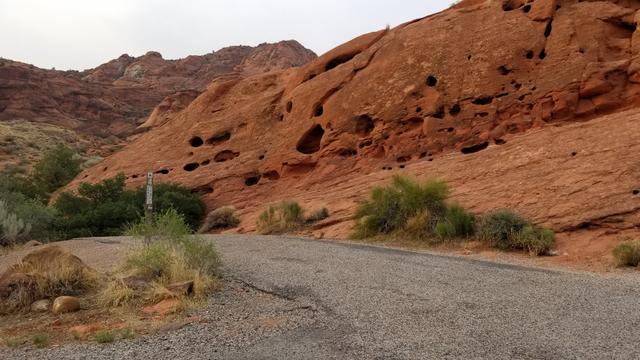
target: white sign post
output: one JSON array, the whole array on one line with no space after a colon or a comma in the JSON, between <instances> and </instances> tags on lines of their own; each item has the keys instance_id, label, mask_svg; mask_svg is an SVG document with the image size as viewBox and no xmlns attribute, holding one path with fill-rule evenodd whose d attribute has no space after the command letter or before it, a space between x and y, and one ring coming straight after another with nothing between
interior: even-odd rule
<instances>
[{"instance_id":1,"label":"white sign post","mask_svg":"<svg viewBox=\"0 0 640 360\"><path fill-rule=\"evenodd\" d=\"M153 221L153 173L148 171L147 176L146 192L145 209L145 221L149 230L152 225ZM151 241L149 233L145 237L145 242L148 246Z\"/></svg>"}]
</instances>

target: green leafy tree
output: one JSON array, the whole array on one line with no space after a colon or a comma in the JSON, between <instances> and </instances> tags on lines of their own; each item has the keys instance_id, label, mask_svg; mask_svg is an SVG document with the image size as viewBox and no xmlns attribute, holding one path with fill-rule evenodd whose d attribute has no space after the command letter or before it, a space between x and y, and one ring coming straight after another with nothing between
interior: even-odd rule
<instances>
[{"instance_id":1,"label":"green leafy tree","mask_svg":"<svg viewBox=\"0 0 640 360\"><path fill-rule=\"evenodd\" d=\"M67 184L80 172L80 168L81 160L76 157L76 153L71 149L63 145L59 145L46 153L42 159L34 166L32 176L34 184L47 193L50 194Z\"/></svg>"}]
</instances>

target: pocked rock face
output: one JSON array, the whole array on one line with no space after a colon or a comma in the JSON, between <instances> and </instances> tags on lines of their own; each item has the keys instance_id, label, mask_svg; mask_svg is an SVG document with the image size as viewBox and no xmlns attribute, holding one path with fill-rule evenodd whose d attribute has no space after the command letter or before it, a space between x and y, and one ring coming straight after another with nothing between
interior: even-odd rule
<instances>
[{"instance_id":1,"label":"pocked rock face","mask_svg":"<svg viewBox=\"0 0 640 360\"><path fill-rule=\"evenodd\" d=\"M324 189L324 198L310 201L345 210L342 218L369 189L363 186L354 189L356 199L332 196L337 184L347 184L367 174L381 173L381 179L410 164L425 164L446 154L481 159L486 148L503 147L510 139L531 129L585 121L634 106L638 100L640 68L636 59L640 34L636 29L638 1L585 2L576 0L494 1L467 0L446 11L387 30L364 35L333 50L303 67L260 75L243 80L216 80L192 103L163 126L149 132L128 147L78 176L71 189L81 181L96 182L124 171L130 185L141 185L146 171L158 172L159 181L177 181L201 193L211 208L232 204L245 214L244 230L252 230L253 215L267 203L285 198L305 199L307 189ZM536 214L539 220L558 227L578 225L576 218L552 219ZM527 213L525 202L519 201L513 206ZM495 203L506 203L499 198L509 194L497 194ZM511 154L505 152L501 161L508 162ZM345 236L343 227L332 234ZM522 178L514 182L536 181ZM413 172L420 177L430 174ZM483 180L475 177L466 182Z\"/></svg>"}]
</instances>

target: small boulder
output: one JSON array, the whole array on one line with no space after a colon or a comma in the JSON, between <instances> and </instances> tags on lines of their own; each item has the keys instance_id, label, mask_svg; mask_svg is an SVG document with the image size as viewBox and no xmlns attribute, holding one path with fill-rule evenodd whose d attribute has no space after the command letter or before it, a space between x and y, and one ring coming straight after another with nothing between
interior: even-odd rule
<instances>
[{"instance_id":1,"label":"small boulder","mask_svg":"<svg viewBox=\"0 0 640 360\"><path fill-rule=\"evenodd\" d=\"M184 282L176 283L166 286L166 289L173 293L177 295L184 296L188 296L192 294L193 292L194 285L194 281L186 281Z\"/></svg>"},{"instance_id":2,"label":"small boulder","mask_svg":"<svg viewBox=\"0 0 640 360\"><path fill-rule=\"evenodd\" d=\"M38 300L31 304L31 311L34 312L48 312L50 308L51 304L51 301L47 299L42 299L44 300Z\"/></svg>"},{"instance_id":3,"label":"small boulder","mask_svg":"<svg viewBox=\"0 0 640 360\"><path fill-rule=\"evenodd\" d=\"M55 299L53 303L52 310L53 314L59 314L73 312L80 310L80 301L78 298L70 296L62 296Z\"/></svg>"},{"instance_id":4,"label":"small boulder","mask_svg":"<svg viewBox=\"0 0 640 360\"><path fill-rule=\"evenodd\" d=\"M35 240L32 240L27 242L23 245L25 248L41 246L44 245L40 242Z\"/></svg>"}]
</instances>

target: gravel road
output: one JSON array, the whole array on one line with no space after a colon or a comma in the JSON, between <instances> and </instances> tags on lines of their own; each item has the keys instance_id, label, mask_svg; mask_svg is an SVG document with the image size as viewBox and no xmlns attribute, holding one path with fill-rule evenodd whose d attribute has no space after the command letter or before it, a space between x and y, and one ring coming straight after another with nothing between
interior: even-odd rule
<instances>
[{"instance_id":1,"label":"gravel road","mask_svg":"<svg viewBox=\"0 0 640 360\"><path fill-rule=\"evenodd\" d=\"M640 306L640 275L635 273L597 274L541 269L343 243L279 237L212 236L224 256L227 286L213 297L209 306L201 310L202 322L139 339L107 345L77 344L44 350L17 350L0 353L0 358L77 359L111 359L115 358L160 359L633 359L640 358Z\"/></svg>"}]
</instances>

